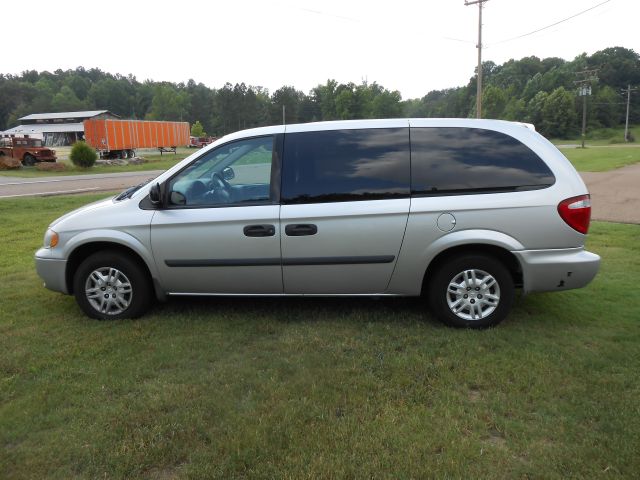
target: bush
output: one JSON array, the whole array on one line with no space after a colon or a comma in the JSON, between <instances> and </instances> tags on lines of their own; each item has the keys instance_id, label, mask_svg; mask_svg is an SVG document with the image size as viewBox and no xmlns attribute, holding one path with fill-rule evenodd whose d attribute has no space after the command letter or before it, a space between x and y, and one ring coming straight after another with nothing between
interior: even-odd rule
<instances>
[{"instance_id":1,"label":"bush","mask_svg":"<svg viewBox=\"0 0 640 480\"><path fill-rule=\"evenodd\" d=\"M95 163L97 159L97 154L95 150L83 141L79 141L74 143L71 150L70 157L73 164L79 167L86 168L92 167Z\"/></svg>"}]
</instances>

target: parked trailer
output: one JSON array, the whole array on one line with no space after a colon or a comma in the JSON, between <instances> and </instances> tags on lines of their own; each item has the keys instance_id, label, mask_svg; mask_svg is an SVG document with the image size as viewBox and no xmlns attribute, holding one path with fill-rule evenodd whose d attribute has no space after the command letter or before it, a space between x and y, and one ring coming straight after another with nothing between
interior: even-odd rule
<instances>
[{"instance_id":1,"label":"parked trailer","mask_svg":"<svg viewBox=\"0 0 640 480\"><path fill-rule=\"evenodd\" d=\"M108 157L127 158L135 155L135 150L141 148L158 148L161 153L169 151L176 152L176 147L189 145L190 133L189 123L184 122L127 120L105 119L89 119L84 121L84 133L85 141L99 152L101 157Z\"/></svg>"}]
</instances>

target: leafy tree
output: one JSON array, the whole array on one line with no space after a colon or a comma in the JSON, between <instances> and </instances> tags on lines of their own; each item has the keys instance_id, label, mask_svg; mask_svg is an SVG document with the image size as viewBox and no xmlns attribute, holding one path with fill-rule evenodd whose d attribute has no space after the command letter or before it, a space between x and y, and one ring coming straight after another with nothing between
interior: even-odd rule
<instances>
[{"instance_id":1,"label":"leafy tree","mask_svg":"<svg viewBox=\"0 0 640 480\"><path fill-rule=\"evenodd\" d=\"M196 121L191 127L191 136L198 137L203 137L207 136L207 134L204 129L202 125L199 121Z\"/></svg>"},{"instance_id":2,"label":"leafy tree","mask_svg":"<svg viewBox=\"0 0 640 480\"><path fill-rule=\"evenodd\" d=\"M371 114L372 118L393 118L402 116L401 99L401 94L397 91L389 92L391 91L384 90L373 98L371 108Z\"/></svg>"},{"instance_id":3,"label":"leafy tree","mask_svg":"<svg viewBox=\"0 0 640 480\"><path fill-rule=\"evenodd\" d=\"M182 121L186 116L189 106L189 100L186 92L180 92L173 86L169 84L165 84L156 86L151 104L151 108L145 118L152 120Z\"/></svg>"},{"instance_id":4,"label":"leafy tree","mask_svg":"<svg viewBox=\"0 0 640 480\"><path fill-rule=\"evenodd\" d=\"M527 117L527 112L525 100L521 99L511 98L507 104L504 110L502 117L507 120L516 121L526 121Z\"/></svg>"},{"instance_id":5,"label":"leafy tree","mask_svg":"<svg viewBox=\"0 0 640 480\"><path fill-rule=\"evenodd\" d=\"M575 97L563 87L559 87L550 94L544 103L542 111L543 116L542 125L542 130L547 136L559 138L564 138L568 137L570 133L576 131L576 126Z\"/></svg>"},{"instance_id":6,"label":"leafy tree","mask_svg":"<svg viewBox=\"0 0 640 480\"><path fill-rule=\"evenodd\" d=\"M302 92L297 91L294 87L288 86L284 86L275 91L272 97L271 122L274 124L282 124L282 107L285 106L285 120L287 124L300 122L299 112L301 101L303 96Z\"/></svg>"},{"instance_id":7,"label":"leafy tree","mask_svg":"<svg viewBox=\"0 0 640 480\"><path fill-rule=\"evenodd\" d=\"M527 121L533 124L539 129L542 127L542 124L544 112L543 112L545 104L549 95L546 92L542 91L536 94L529 102L527 105Z\"/></svg>"},{"instance_id":8,"label":"leafy tree","mask_svg":"<svg viewBox=\"0 0 640 480\"><path fill-rule=\"evenodd\" d=\"M612 87L605 86L597 89L597 93L593 96L593 106L590 118L596 121L599 126L604 127L613 127L619 124L623 117L623 104L621 96L616 93Z\"/></svg>"},{"instance_id":9,"label":"leafy tree","mask_svg":"<svg viewBox=\"0 0 640 480\"><path fill-rule=\"evenodd\" d=\"M86 104L78 98L72 89L66 85L61 88L59 92L54 95L51 104L52 109L56 112L75 111L81 111L86 109Z\"/></svg>"},{"instance_id":10,"label":"leafy tree","mask_svg":"<svg viewBox=\"0 0 640 480\"><path fill-rule=\"evenodd\" d=\"M483 101L482 109L483 117L486 118L497 119L501 118L507 102L507 97L503 89L493 85L489 85L484 89L482 97Z\"/></svg>"}]
</instances>

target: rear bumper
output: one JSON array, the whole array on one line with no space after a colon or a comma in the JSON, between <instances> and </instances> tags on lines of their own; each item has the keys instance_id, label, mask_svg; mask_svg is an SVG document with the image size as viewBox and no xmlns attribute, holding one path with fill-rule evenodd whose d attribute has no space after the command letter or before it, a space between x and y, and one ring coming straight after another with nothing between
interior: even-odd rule
<instances>
[{"instance_id":1,"label":"rear bumper","mask_svg":"<svg viewBox=\"0 0 640 480\"><path fill-rule=\"evenodd\" d=\"M600 257L581 248L571 249L535 250L515 251L511 252L519 259L523 273L523 289L525 293L532 292L557 291L584 287L593 280L599 269L600 263Z\"/></svg>"},{"instance_id":2,"label":"rear bumper","mask_svg":"<svg viewBox=\"0 0 640 480\"><path fill-rule=\"evenodd\" d=\"M36 270L39 276L44 282L45 287L51 290L69 294L67 287L65 274L66 270L66 260L51 258L47 258L49 251L46 249L39 249L35 256Z\"/></svg>"}]
</instances>

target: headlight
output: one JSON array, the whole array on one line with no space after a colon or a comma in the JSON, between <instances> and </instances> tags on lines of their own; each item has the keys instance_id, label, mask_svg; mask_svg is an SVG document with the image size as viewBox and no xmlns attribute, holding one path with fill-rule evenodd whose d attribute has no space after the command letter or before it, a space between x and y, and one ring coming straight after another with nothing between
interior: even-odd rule
<instances>
[{"instance_id":1,"label":"headlight","mask_svg":"<svg viewBox=\"0 0 640 480\"><path fill-rule=\"evenodd\" d=\"M45 234L44 239L44 248L53 248L58 244L59 238L58 233L57 233L51 229L48 229Z\"/></svg>"}]
</instances>

